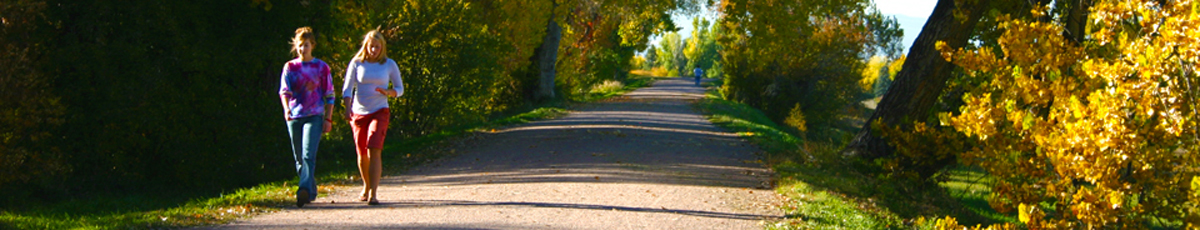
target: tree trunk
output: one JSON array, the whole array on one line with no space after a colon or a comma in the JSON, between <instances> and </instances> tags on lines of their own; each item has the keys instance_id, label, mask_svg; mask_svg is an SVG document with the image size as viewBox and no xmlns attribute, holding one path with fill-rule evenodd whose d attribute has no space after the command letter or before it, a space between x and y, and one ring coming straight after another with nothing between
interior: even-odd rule
<instances>
[{"instance_id":1,"label":"tree trunk","mask_svg":"<svg viewBox=\"0 0 1200 230\"><path fill-rule=\"evenodd\" d=\"M554 20L554 16L551 16L547 25L547 31L542 44L538 49L537 54L537 61L540 72L537 86L534 92L534 100L540 100L551 99L555 98L555 81L557 54L562 35L560 25Z\"/></svg>"},{"instance_id":2,"label":"tree trunk","mask_svg":"<svg viewBox=\"0 0 1200 230\"><path fill-rule=\"evenodd\" d=\"M1088 9L1092 6L1092 0L1069 0L1069 12L1066 19L1065 18L1066 24L1065 30L1063 33L1064 37L1071 41L1076 45L1081 45L1085 37L1085 31L1087 24Z\"/></svg>"},{"instance_id":3,"label":"tree trunk","mask_svg":"<svg viewBox=\"0 0 1200 230\"><path fill-rule=\"evenodd\" d=\"M988 4L985 0L966 1L962 6L955 6L955 0L939 0L933 12L911 48L906 61L894 81L885 93L875 112L844 151L846 155L872 159L892 155L895 147L890 146L886 140L874 133L871 125L879 120L885 125L894 126L901 125L906 131L914 121L924 121L929 118L952 73L954 65L943 59L936 47L936 42L943 41L951 47L957 48L966 45L979 19ZM955 18L955 8L965 13L966 18Z\"/></svg>"}]
</instances>

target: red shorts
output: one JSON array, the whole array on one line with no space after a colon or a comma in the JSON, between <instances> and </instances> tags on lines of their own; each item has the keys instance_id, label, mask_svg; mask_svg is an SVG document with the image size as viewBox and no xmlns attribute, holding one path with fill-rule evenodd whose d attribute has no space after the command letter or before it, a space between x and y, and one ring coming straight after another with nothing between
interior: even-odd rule
<instances>
[{"instance_id":1,"label":"red shorts","mask_svg":"<svg viewBox=\"0 0 1200 230\"><path fill-rule=\"evenodd\" d=\"M379 149L383 148L383 144L390 118L390 111L387 107L373 113L364 115L352 114L351 117L352 129L355 141L356 150L359 155L367 155L367 148L375 149Z\"/></svg>"}]
</instances>

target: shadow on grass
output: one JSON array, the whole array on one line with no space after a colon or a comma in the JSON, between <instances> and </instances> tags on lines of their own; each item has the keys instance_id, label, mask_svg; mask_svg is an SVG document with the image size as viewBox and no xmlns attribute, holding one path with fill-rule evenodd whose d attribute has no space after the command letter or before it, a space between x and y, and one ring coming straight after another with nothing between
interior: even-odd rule
<instances>
[{"instance_id":1,"label":"shadow on grass","mask_svg":"<svg viewBox=\"0 0 1200 230\"><path fill-rule=\"evenodd\" d=\"M845 157L840 153L843 143L835 138L822 138L806 140L797 137L786 131L759 111L747 105L721 99L713 90L699 105L715 124L737 132L766 151L764 157L776 172L779 183L777 191L788 198L783 208L789 217L770 228L831 228L854 229L910 229L916 220L952 216L964 224L986 224L1012 221L1011 217L995 213L987 204L984 182L978 178L983 175L961 169L949 171L951 181L940 185L930 182L916 182L891 179L874 172L879 167L870 162Z\"/></svg>"}]
</instances>

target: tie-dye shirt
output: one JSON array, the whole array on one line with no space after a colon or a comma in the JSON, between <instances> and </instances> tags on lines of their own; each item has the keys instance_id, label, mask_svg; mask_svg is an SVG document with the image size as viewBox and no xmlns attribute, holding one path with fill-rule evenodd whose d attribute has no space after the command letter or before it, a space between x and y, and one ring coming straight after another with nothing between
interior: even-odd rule
<instances>
[{"instance_id":1,"label":"tie-dye shirt","mask_svg":"<svg viewBox=\"0 0 1200 230\"><path fill-rule=\"evenodd\" d=\"M281 84L279 93L287 99L289 108L288 118L294 119L317 115L324 115L325 105L334 103L334 93L330 67L324 62L315 58L305 63L298 58L286 63L282 71Z\"/></svg>"}]
</instances>

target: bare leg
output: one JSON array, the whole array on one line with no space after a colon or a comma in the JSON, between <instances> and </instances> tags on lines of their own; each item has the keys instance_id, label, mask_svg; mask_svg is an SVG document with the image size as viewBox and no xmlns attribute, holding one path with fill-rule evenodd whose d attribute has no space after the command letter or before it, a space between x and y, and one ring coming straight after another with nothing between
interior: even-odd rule
<instances>
[{"instance_id":1,"label":"bare leg","mask_svg":"<svg viewBox=\"0 0 1200 230\"><path fill-rule=\"evenodd\" d=\"M370 157L370 179L369 200L376 201L376 193L379 182L381 177L382 169L381 155L382 149L378 148L369 148L368 150Z\"/></svg>"},{"instance_id":2,"label":"bare leg","mask_svg":"<svg viewBox=\"0 0 1200 230\"><path fill-rule=\"evenodd\" d=\"M360 195L360 201L367 201L368 196L370 191L374 187L372 183L372 175L370 172L371 159L369 155L365 154L359 154L357 160L358 168L360 172L360 176L363 182L363 187L362 191Z\"/></svg>"}]
</instances>

